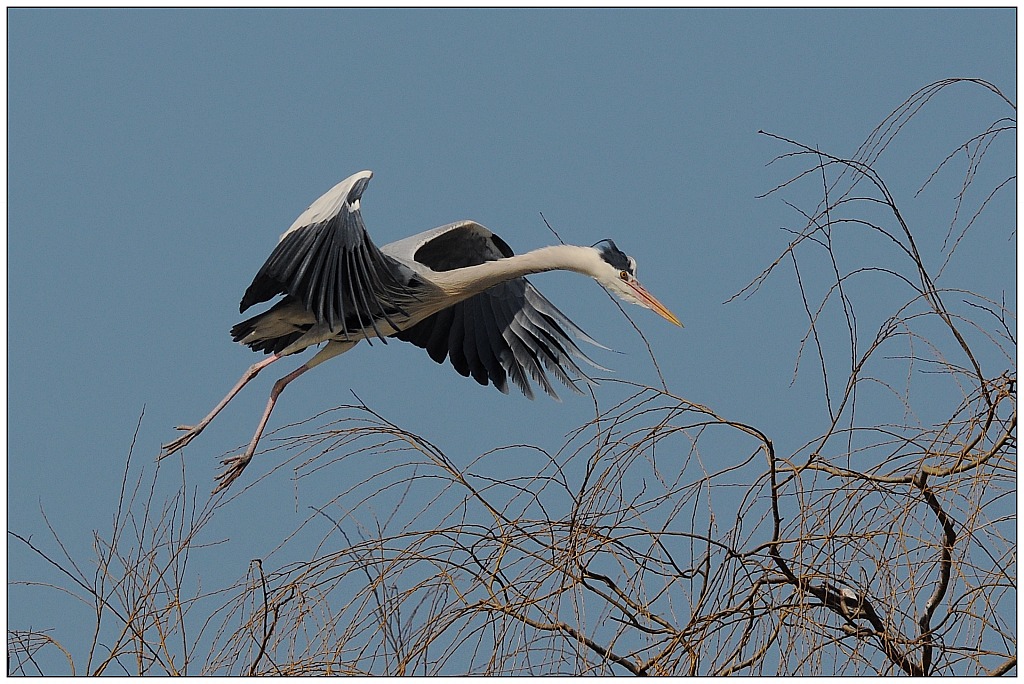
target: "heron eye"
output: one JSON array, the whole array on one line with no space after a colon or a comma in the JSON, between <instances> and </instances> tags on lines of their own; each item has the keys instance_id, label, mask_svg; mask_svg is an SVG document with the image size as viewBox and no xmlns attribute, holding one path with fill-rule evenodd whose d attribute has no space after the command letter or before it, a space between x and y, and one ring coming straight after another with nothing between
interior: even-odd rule
<instances>
[{"instance_id":1,"label":"heron eye","mask_svg":"<svg viewBox=\"0 0 1024 684\"><path fill-rule=\"evenodd\" d=\"M629 275L628 271L624 270L622 270L619 275L620 279L624 281L628 281L629 279Z\"/></svg>"}]
</instances>

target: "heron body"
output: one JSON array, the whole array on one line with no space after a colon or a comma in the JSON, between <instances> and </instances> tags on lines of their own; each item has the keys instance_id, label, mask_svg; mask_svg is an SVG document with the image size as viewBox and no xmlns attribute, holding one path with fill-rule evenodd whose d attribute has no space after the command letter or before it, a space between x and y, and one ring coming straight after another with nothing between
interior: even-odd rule
<instances>
[{"instance_id":1,"label":"heron body","mask_svg":"<svg viewBox=\"0 0 1024 684\"><path fill-rule=\"evenodd\" d=\"M635 280L636 263L607 239L592 247L557 245L518 255L498 236L474 221L455 222L377 248L369 238L361 216L360 201L372 173L366 170L347 178L314 202L286 231L242 297L240 311L283 295L270 309L237 324L230 330L234 340L269 356L251 367L221 402L197 426L181 426L185 434L164 447L161 458L187 445L251 379L272 362L315 346L324 345L314 357L276 382L256 432L245 453L225 460L215 492L230 486L250 461L278 397L288 383L311 368L354 347L360 341L400 339L425 349L433 360L442 364L446 358L459 373L508 393L508 379L532 399L531 380L557 399L549 374L577 393L576 381L590 381L576 360L598 367L576 344L575 339L598 345L528 282L525 275L553 270L568 270L588 275L625 300L650 308L678 326L679 321Z\"/></svg>"}]
</instances>

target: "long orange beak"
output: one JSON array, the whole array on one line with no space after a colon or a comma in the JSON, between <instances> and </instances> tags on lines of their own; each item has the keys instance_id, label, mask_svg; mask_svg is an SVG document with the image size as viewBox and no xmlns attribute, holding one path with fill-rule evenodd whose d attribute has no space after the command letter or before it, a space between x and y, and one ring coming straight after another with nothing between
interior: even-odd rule
<instances>
[{"instance_id":1,"label":"long orange beak","mask_svg":"<svg viewBox=\"0 0 1024 684\"><path fill-rule=\"evenodd\" d=\"M643 302L651 309L670 322L682 328L683 326L676 316L670 311L652 295L636 280L632 280L628 284L639 299Z\"/></svg>"}]
</instances>

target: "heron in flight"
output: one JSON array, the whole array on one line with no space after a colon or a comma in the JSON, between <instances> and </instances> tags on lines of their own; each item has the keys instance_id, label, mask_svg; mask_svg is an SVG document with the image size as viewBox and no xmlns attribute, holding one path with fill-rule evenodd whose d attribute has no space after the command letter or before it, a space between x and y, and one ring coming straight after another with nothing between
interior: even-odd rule
<instances>
[{"instance_id":1,"label":"heron in flight","mask_svg":"<svg viewBox=\"0 0 1024 684\"><path fill-rule=\"evenodd\" d=\"M326 343L312 358L275 382L253 438L244 453L225 459L214 494L228 487L250 462L278 398L287 385L312 368L347 351L362 340L397 338L425 349L434 361L442 364L446 357L459 373L508 393L508 379L531 399L530 378L557 399L547 372L578 393L574 379L590 380L572 357L596 366L573 341L573 337L598 345L536 290L524 276L545 271L566 270L587 275L624 300L651 309L678 326L680 321L636 280L636 261L619 250L610 239L588 247L555 244L517 256L501 238L473 220L451 223L378 248L368 236L360 212L360 200L373 174L364 170L337 184L302 213L285 233L244 294L239 311L283 295L271 308L232 327L232 339L268 356L250 367L224 398L196 426L178 426L185 434L163 446L160 459L181 449L198 436L240 390L268 366L286 356Z\"/></svg>"}]
</instances>

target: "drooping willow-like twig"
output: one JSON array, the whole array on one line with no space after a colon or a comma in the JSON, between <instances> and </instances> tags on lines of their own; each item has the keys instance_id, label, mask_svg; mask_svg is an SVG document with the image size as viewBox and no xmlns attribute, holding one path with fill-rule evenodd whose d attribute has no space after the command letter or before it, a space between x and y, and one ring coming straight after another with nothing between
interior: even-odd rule
<instances>
[{"instance_id":1,"label":"drooping willow-like twig","mask_svg":"<svg viewBox=\"0 0 1024 684\"><path fill-rule=\"evenodd\" d=\"M594 415L557 445L505 444L475 455L457 451L450 436L414 434L383 409L357 401L280 429L262 458L279 463L263 477L289 471L308 516L285 539L269 539L258 560L240 566L235 584L185 592L198 559L231 562L221 543L203 545L215 516L272 482L259 480L229 496L198 503L183 468L173 496L161 506L154 480L125 477L112 531L96 537L97 571L91 576L54 534L56 551L17 531L10 538L56 567L65 585L49 584L96 609L95 643L85 659L89 674L571 674L696 675L1005 674L1016 669L1016 415L1015 314L1000 292L972 293L951 280L966 243L992 240L976 226L1009 184L985 174L997 144L1012 127L1012 113L970 135L923 185L937 192L955 154L969 156L954 208L973 217L952 240L916 225L913 208L889 189L884 166L893 141L928 103L960 81L944 81L923 89L894 111L849 158L775 136L787 148L772 168L799 166L767 196L781 198L801 223L780 255L738 295L751 296L785 265L792 264L807 323L796 366L806 343L817 352L820 400L799 425L757 425L661 387L604 379L593 393ZM75 670L76 655L48 629L9 631L9 672L39 674L49 651ZM886 245L884 264L844 250L850 236ZM314 480L343 483L324 500L306 503ZM989 83L968 81L999 101L1010 103ZM39 585L16 581L12 591L35 591Z\"/></svg>"}]
</instances>

